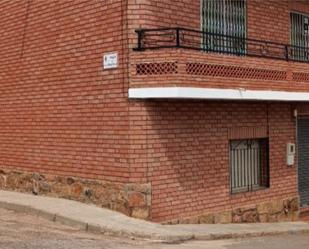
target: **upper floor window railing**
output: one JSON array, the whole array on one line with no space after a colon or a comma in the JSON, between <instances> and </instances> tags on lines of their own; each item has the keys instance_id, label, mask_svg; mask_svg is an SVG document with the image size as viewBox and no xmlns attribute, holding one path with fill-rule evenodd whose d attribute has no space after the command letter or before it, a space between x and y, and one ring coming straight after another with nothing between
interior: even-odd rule
<instances>
[{"instance_id":1,"label":"upper floor window railing","mask_svg":"<svg viewBox=\"0 0 309 249\"><path fill-rule=\"evenodd\" d=\"M198 50L208 52L227 54L231 54L241 56L251 56L294 61L303 62L309 62L309 48L300 46L290 45L267 41L251 39L247 38L227 35L194 30L176 27L178 28L145 29L136 30L138 37L138 43L135 49L139 51L147 49L176 48L180 48Z\"/></svg>"}]
</instances>

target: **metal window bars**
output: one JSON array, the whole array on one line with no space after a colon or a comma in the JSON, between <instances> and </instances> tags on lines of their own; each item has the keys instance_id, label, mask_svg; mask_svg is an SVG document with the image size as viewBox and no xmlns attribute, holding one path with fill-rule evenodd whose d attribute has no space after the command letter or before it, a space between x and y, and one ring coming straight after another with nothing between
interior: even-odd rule
<instances>
[{"instance_id":1,"label":"metal window bars","mask_svg":"<svg viewBox=\"0 0 309 249\"><path fill-rule=\"evenodd\" d=\"M246 38L246 0L222 0L218 1L214 0L202 0L201 22L202 26L202 31L208 33L212 33L225 35L229 36L233 35L242 38ZM225 40L224 37L222 39L218 40L219 42L215 44L216 47L223 46L223 49L233 50L235 48L230 46L226 46L226 43L229 43L229 40ZM210 41L204 41L203 43L211 46L214 43ZM246 49L244 45L236 47L242 51Z\"/></svg>"},{"instance_id":2,"label":"metal window bars","mask_svg":"<svg viewBox=\"0 0 309 249\"><path fill-rule=\"evenodd\" d=\"M269 177L268 154L268 139L248 139L244 140L234 140L230 141L230 182L231 192L234 193L244 192L257 190L261 188L265 188L269 187Z\"/></svg>"},{"instance_id":3,"label":"metal window bars","mask_svg":"<svg viewBox=\"0 0 309 249\"><path fill-rule=\"evenodd\" d=\"M284 60L309 63L309 48L301 46L291 45L267 41L252 39L241 37L215 33L201 31L190 29L175 27L176 28L143 29L135 30L138 36L137 47L133 50L140 51L151 49L177 48L197 50L201 51L242 56L250 56Z\"/></svg>"},{"instance_id":4,"label":"metal window bars","mask_svg":"<svg viewBox=\"0 0 309 249\"><path fill-rule=\"evenodd\" d=\"M293 12L290 14L291 18L291 44L294 46L301 47L304 49L295 49L291 55L294 59L299 59L308 58L309 44L309 15L304 15L299 13L295 13Z\"/></svg>"}]
</instances>

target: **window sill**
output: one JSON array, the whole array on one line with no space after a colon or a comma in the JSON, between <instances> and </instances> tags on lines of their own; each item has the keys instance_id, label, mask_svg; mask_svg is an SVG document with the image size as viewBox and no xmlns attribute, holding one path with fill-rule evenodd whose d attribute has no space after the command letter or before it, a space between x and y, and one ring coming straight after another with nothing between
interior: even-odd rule
<instances>
[{"instance_id":1,"label":"window sill","mask_svg":"<svg viewBox=\"0 0 309 249\"><path fill-rule=\"evenodd\" d=\"M261 186L258 186L254 187L252 189L248 190L248 188L245 188L234 190L231 191L231 195L246 194L252 193L260 191L268 190L270 188L268 187Z\"/></svg>"}]
</instances>

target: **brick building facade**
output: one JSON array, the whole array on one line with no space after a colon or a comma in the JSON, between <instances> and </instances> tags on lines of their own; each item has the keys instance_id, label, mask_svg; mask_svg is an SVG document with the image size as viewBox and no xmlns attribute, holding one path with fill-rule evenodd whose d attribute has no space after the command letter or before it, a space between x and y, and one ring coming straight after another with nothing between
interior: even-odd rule
<instances>
[{"instance_id":1,"label":"brick building facade","mask_svg":"<svg viewBox=\"0 0 309 249\"><path fill-rule=\"evenodd\" d=\"M230 1L147 0L55 1L18 0L0 2L0 83L1 102L0 117L0 188L73 199L113 209L134 217L169 223L267 222L298 219L299 204L305 204L307 190L299 179L306 179L306 155L297 154L294 163L287 165L287 145L298 144L298 134L303 134L302 146L306 147L306 117L309 113L308 94L309 71L307 53L309 45L291 46L291 12L303 15L305 35L309 5L307 1L251 0L235 2L245 5L245 39L236 38L246 47L226 46L236 40L228 35L200 33L202 23L208 20L202 18L202 8L210 15L207 8L221 7L219 2L232 6ZM246 156L242 165L244 171L238 167L231 147L234 141L245 142L249 149L259 146L259 160ZM118 63L115 69L103 69L103 56L112 52L118 54ZM248 189L233 189L235 177L244 183ZM214 50L214 38L224 43ZM241 173L252 174L256 169L259 174L246 177ZM170 28L166 30L147 31L147 29ZM263 140L267 142L266 150L259 142ZM207 46L211 35L212 47ZM242 48L235 55L234 49Z\"/></svg>"}]
</instances>

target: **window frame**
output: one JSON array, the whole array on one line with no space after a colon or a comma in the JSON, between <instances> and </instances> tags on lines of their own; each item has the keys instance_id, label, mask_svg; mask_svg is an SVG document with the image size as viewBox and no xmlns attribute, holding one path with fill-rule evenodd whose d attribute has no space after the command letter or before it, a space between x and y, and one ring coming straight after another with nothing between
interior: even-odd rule
<instances>
[{"instance_id":1,"label":"window frame","mask_svg":"<svg viewBox=\"0 0 309 249\"><path fill-rule=\"evenodd\" d=\"M212 42L205 42L206 39L209 39L208 35L204 34L213 32L206 32L205 21L205 5L208 0L200 0L200 29L204 35L201 38L201 46L203 50L213 52L223 52L221 53L227 52L242 55L246 55L247 47L246 41L248 33L248 7L247 0L238 0L243 2L244 11L243 9L244 14L243 16L244 20L243 27L243 36L236 35L232 34L231 36L227 30L226 25L222 25L225 27L223 32L218 33L218 36L213 36L217 39L222 39L225 46L219 47L219 49L214 48L218 46L213 46ZM243 45L231 45L233 42L244 43ZM219 2L226 2L230 1L232 4L234 0L222 0ZM222 38L222 36L230 36L231 38L226 37ZM226 20L226 14L222 17ZM230 44L230 47L227 47L226 44ZM234 20L238 18L232 18ZM240 38L239 40L234 38ZM226 21L223 22L226 24ZM227 8L222 8L225 9Z\"/></svg>"},{"instance_id":2,"label":"window frame","mask_svg":"<svg viewBox=\"0 0 309 249\"><path fill-rule=\"evenodd\" d=\"M229 179L230 193L233 194L252 192L270 188L270 160L269 140L268 136L263 138L257 138L235 139L231 139L228 141L229 145ZM233 143L239 142L240 143L247 142L249 141L254 141L258 142L259 150L259 164L257 169L260 175L257 179L258 184L252 185L252 175L250 175L249 179L245 179L248 175L244 176L242 171L237 179L239 182L239 177L241 182L249 182L251 179L251 184L240 186L235 187L233 184L236 180L232 177L235 175L235 165L233 168L233 160L232 156L233 148ZM252 171L252 164L247 164L248 166L243 167L243 165L237 166L238 174L240 168L246 172ZM243 179L240 177L246 177ZM245 160L247 159L241 158Z\"/></svg>"},{"instance_id":3,"label":"window frame","mask_svg":"<svg viewBox=\"0 0 309 249\"><path fill-rule=\"evenodd\" d=\"M309 13L304 13L299 11L295 11L294 10L290 11L290 28L289 33L290 31L290 39L291 51L290 49L291 56L293 60L300 61L309 61ZM307 18L308 22L307 38L307 42L305 39L302 41L295 41L296 36L295 33L297 33L297 28L294 28L293 17L293 15L297 15L301 17L302 18Z\"/></svg>"}]
</instances>

